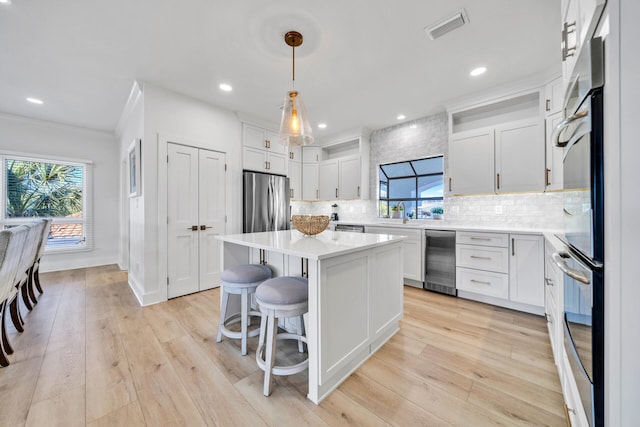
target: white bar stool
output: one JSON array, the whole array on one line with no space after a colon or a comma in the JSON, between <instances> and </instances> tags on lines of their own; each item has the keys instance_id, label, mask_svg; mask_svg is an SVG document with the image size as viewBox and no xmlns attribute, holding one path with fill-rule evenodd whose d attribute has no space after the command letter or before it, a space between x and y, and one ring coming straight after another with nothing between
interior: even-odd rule
<instances>
[{"instance_id":1,"label":"white bar stool","mask_svg":"<svg viewBox=\"0 0 640 427\"><path fill-rule=\"evenodd\" d=\"M260 312L250 309L251 300L250 295L255 293L257 287L266 280L272 277L272 272L269 267L263 265L253 264L245 264L228 268L221 273L221 282L222 288L220 312L220 316L217 334L217 342L221 342L223 335L230 338L237 339L241 339L241 355L247 355L247 338L256 336L261 332L257 328L251 331L247 331L250 321L250 316L261 316ZM240 312L232 314L227 317L228 303L230 294L241 295ZM241 331L239 332L229 330L227 326L241 321Z\"/></svg>"},{"instance_id":2,"label":"white bar stool","mask_svg":"<svg viewBox=\"0 0 640 427\"><path fill-rule=\"evenodd\" d=\"M280 366L275 366L276 339L293 339L298 340L299 351L304 352L302 344L308 342L301 329L300 334L286 333L277 333L278 319L294 317L300 318L300 326L303 322L302 316L308 311L308 282L306 278L285 276L269 279L262 283L256 290L256 301L262 314L259 343L256 358L257 364L265 373L263 394L268 397L271 392L272 375L292 375L308 368L308 358L294 365Z\"/></svg>"}]
</instances>

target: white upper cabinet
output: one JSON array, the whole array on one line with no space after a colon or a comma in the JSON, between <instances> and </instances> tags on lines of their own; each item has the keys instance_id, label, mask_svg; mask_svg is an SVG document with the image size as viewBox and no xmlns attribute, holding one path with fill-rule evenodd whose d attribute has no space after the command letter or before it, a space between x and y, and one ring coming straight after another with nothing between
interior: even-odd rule
<instances>
[{"instance_id":1,"label":"white upper cabinet","mask_svg":"<svg viewBox=\"0 0 640 427\"><path fill-rule=\"evenodd\" d=\"M554 114L547 116L545 120L546 134L546 191L562 190L563 186L563 159L562 159L564 151L562 147L556 147L552 140L552 136L559 123L563 120L564 116L563 112L561 111Z\"/></svg>"},{"instance_id":2,"label":"white upper cabinet","mask_svg":"<svg viewBox=\"0 0 640 427\"><path fill-rule=\"evenodd\" d=\"M319 165L319 200L334 200L339 198L339 164L338 159L334 159L321 162Z\"/></svg>"},{"instance_id":3,"label":"white upper cabinet","mask_svg":"<svg viewBox=\"0 0 640 427\"><path fill-rule=\"evenodd\" d=\"M456 195L513 192L544 191L545 165L545 148L544 125L541 102L543 91L541 87L449 111L450 134L449 143L449 180L447 188L448 194Z\"/></svg>"},{"instance_id":4,"label":"white upper cabinet","mask_svg":"<svg viewBox=\"0 0 640 427\"><path fill-rule=\"evenodd\" d=\"M361 131L356 135L349 135L326 142L319 147L303 147L303 176L304 198L308 200L307 195L313 195L314 188L312 184L317 183L317 199L324 200L333 200L340 199L347 200L368 198L369 190L369 148L368 131ZM316 169L306 167L317 164L317 181L313 174ZM305 182L309 179L310 183Z\"/></svg>"},{"instance_id":5,"label":"white upper cabinet","mask_svg":"<svg viewBox=\"0 0 640 427\"><path fill-rule=\"evenodd\" d=\"M563 87L562 77L559 77L545 84L545 98L544 102L545 116L549 116L559 112L563 112L563 108L564 92Z\"/></svg>"},{"instance_id":6,"label":"white upper cabinet","mask_svg":"<svg viewBox=\"0 0 640 427\"><path fill-rule=\"evenodd\" d=\"M300 200L303 198L302 179L302 163L293 161L290 160L288 164L288 176L290 180L290 200Z\"/></svg>"},{"instance_id":7,"label":"white upper cabinet","mask_svg":"<svg viewBox=\"0 0 640 427\"><path fill-rule=\"evenodd\" d=\"M453 194L477 194L494 192L494 132L491 128L478 131L470 131L453 136L450 140L449 145L449 183L448 190Z\"/></svg>"},{"instance_id":8,"label":"white upper cabinet","mask_svg":"<svg viewBox=\"0 0 640 427\"><path fill-rule=\"evenodd\" d=\"M533 119L499 126L495 128L496 193L527 191L544 191L545 150L543 130L538 119Z\"/></svg>"},{"instance_id":9,"label":"white upper cabinet","mask_svg":"<svg viewBox=\"0 0 640 427\"><path fill-rule=\"evenodd\" d=\"M303 150L302 154L303 158L303 163L319 163L322 159L322 148L314 146L308 146L304 147L303 146Z\"/></svg>"},{"instance_id":10,"label":"white upper cabinet","mask_svg":"<svg viewBox=\"0 0 640 427\"><path fill-rule=\"evenodd\" d=\"M302 200L317 200L319 197L319 163L302 163Z\"/></svg>"},{"instance_id":11,"label":"white upper cabinet","mask_svg":"<svg viewBox=\"0 0 640 427\"><path fill-rule=\"evenodd\" d=\"M287 147L282 146L278 141L277 133L271 131L251 124L243 123L242 128L243 156L243 169L282 175L287 175Z\"/></svg>"},{"instance_id":12,"label":"white upper cabinet","mask_svg":"<svg viewBox=\"0 0 640 427\"><path fill-rule=\"evenodd\" d=\"M586 41L592 37L595 31L607 0L568 0L562 2L562 27L561 29L562 41L561 47L562 53L563 86L566 88L575 65L576 59Z\"/></svg>"},{"instance_id":13,"label":"white upper cabinet","mask_svg":"<svg viewBox=\"0 0 640 427\"><path fill-rule=\"evenodd\" d=\"M288 159L292 161L298 162L302 162L302 147L285 147L288 151Z\"/></svg>"}]
</instances>

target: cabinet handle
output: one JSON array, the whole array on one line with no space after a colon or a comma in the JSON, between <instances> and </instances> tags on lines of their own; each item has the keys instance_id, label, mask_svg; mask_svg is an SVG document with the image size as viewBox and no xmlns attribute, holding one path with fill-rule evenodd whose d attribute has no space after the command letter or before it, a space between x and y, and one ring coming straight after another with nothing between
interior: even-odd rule
<instances>
[{"instance_id":1,"label":"cabinet handle","mask_svg":"<svg viewBox=\"0 0 640 427\"><path fill-rule=\"evenodd\" d=\"M576 31L576 21L570 24L566 22L564 23L562 35L562 60L565 61L568 57L572 57L575 53L577 48L577 43L572 47L568 47L568 35Z\"/></svg>"},{"instance_id":2,"label":"cabinet handle","mask_svg":"<svg viewBox=\"0 0 640 427\"><path fill-rule=\"evenodd\" d=\"M547 111L547 112L551 111L551 101L550 99L546 99L545 106L545 111Z\"/></svg>"},{"instance_id":3,"label":"cabinet handle","mask_svg":"<svg viewBox=\"0 0 640 427\"><path fill-rule=\"evenodd\" d=\"M548 278L546 278L544 279L547 286L554 286L554 284L552 280Z\"/></svg>"},{"instance_id":4,"label":"cabinet handle","mask_svg":"<svg viewBox=\"0 0 640 427\"><path fill-rule=\"evenodd\" d=\"M319 197L319 189L316 189L316 199L320 198Z\"/></svg>"},{"instance_id":5,"label":"cabinet handle","mask_svg":"<svg viewBox=\"0 0 640 427\"><path fill-rule=\"evenodd\" d=\"M474 240L489 241L491 240L491 238L479 237L470 237L470 240Z\"/></svg>"},{"instance_id":6,"label":"cabinet handle","mask_svg":"<svg viewBox=\"0 0 640 427\"><path fill-rule=\"evenodd\" d=\"M486 257L471 255L470 258L475 259L490 260L493 258L489 257Z\"/></svg>"},{"instance_id":7,"label":"cabinet handle","mask_svg":"<svg viewBox=\"0 0 640 427\"><path fill-rule=\"evenodd\" d=\"M491 285L491 282L475 280L476 279L473 279L469 280L473 283L475 283L487 285Z\"/></svg>"},{"instance_id":8,"label":"cabinet handle","mask_svg":"<svg viewBox=\"0 0 640 427\"><path fill-rule=\"evenodd\" d=\"M515 256L515 240L513 237L511 240L512 252L512 256Z\"/></svg>"},{"instance_id":9,"label":"cabinet handle","mask_svg":"<svg viewBox=\"0 0 640 427\"><path fill-rule=\"evenodd\" d=\"M266 162L268 163L268 168L270 171L270 161Z\"/></svg>"},{"instance_id":10,"label":"cabinet handle","mask_svg":"<svg viewBox=\"0 0 640 427\"><path fill-rule=\"evenodd\" d=\"M452 179L453 178L449 177L449 192L453 191L451 190L452 188Z\"/></svg>"},{"instance_id":11,"label":"cabinet handle","mask_svg":"<svg viewBox=\"0 0 640 427\"><path fill-rule=\"evenodd\" d=\"M360 186L357 186L357 197L360 197Z\"/></svg>"},{"instance_id":12,"label":"cabinet handle","mask_svg":"<svg viewBox=\"0 0 640 427\"><path fill-rule=\"evenodd\" d=\"M335 191L335 197L338 198L338 188L336 188Z\"/></svg>"},{"instance_id":13,"label":"cabinet handle","mask_svg":"<svg viewBox=\"0 0 640 427\"><path fill-rule=\"evenodd\" d=\"M268 162L266 161L265 160L264 165L265 170L268 170Z\"/></svg>"},{"instance_id":14,"label":"cabinet handle","mask_svg":"<svg viewBox=\"0 0 640 427\"><path fill-rule=\"evenodd\" d=\"M549 180L549 178L551 170L548 168L546 168L545 171L545 178L546 186L550 186L551 184Z\"/></svg>"},{"instance_id":15,"label":"cabinet handle","mask_svg":"<svg viewBox=\"0 0 640 427\"><path fill-rule=\"evenodd\" d=\"M265 148L269 149L270 147L270 140L265 140Z\"/></svg>"},{"instance_id":16,"label":"cabinet handle","mask_svg":"<svg viewBox=\"0 0 640 427\"><path fill-rule=\"evenodd\" d=\"M499 173L495 174L497 175L497 189L500 189L500 175Z\"/></svg>"}]
</instances>

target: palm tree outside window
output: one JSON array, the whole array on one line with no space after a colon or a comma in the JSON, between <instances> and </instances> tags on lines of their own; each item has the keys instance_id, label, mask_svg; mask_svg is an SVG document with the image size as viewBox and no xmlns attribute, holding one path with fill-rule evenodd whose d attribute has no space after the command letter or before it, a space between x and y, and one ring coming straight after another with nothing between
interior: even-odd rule
<instances>
[{"instance_id":1,"label":"palm tree outside window","mask_svg":"<svg viewBox=\"0 0 640 427\"><path fill-rule=\"evenodd\" d=\"M2 208L0 212L0 220L4 229L26 223L35 218L42 217L52 217L51 229L47 242L47 251L83 250L91 248L91 233L90 196L87 191L91 173L90 163L40 159L27 157L4 155L2 159Z\"/></svg>"}]
</instances>

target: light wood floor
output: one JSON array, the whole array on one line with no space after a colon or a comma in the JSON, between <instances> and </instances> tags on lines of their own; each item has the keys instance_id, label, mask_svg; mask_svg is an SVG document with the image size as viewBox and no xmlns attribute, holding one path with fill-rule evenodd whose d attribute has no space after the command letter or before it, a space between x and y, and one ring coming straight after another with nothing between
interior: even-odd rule
<instances>
[{"instance_id":1,"label":"light wood floor","mask_svg":"<svg viewBox=\"0 0 640 427\"><path fill-rule=\"evenodd\" d=\"M405 315L400 332L317 407L305 398L306 372L290 377L278 377L271 398L262 396L262 372L255 365L256 337L250 341L249 356L240 357L238 341L225 339L220 345L215 342L220 291L212 290L141 308L127 285L126 274L112 266L42 274L44 293L33 311L25 315L26 328L23 334L12 333L11 341L16 351L10 358L11 365L0 370L0 426L203 426L397 425L402 426L460 425L464 426L529 425L565 426L560 386L549 343L544 319L539 317L410 288L405 288Z\"/></svg>"}]
</instances>

